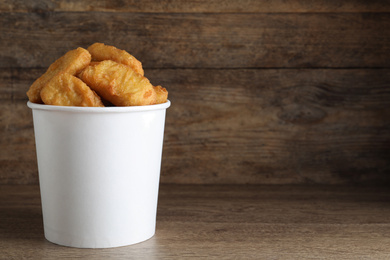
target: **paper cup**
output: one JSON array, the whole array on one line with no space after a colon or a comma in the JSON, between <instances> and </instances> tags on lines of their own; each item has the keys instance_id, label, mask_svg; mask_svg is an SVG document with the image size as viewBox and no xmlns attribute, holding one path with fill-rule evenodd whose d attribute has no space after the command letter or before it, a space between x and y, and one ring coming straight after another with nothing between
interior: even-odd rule
<instances>
[{"instance_id":1,"label":"paper cup","mask_svg":"<svg viewBox=\"0 0 390 260\"><path fill-rule=\"evenodd\" d=\"M155 232L159 182L166 110L170 105L169 101L163 104L146 106L124 107L73 107L42 105L29 102L27 104L32 110L36 145L45 237L50 241L60 245L84 248L104 248L131 245L151 238Z\"/></svg>"}]
</instances>

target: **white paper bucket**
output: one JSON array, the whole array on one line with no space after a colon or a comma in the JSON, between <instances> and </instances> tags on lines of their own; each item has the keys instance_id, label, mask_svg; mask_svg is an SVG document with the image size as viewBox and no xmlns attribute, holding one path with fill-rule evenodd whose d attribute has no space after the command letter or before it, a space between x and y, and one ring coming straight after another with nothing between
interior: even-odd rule
<instances>
[{"instance_id":1,"label":"white paper bucket","mask_svg":"<svg viewBox=\"0 0 390 260\"><path fill-rule=\"evenodd\" d=\"M123 107L73 107L55 106L27 103L33 112L33 116L40 185L45 236L47 240L60 245L84 248L104 248L131 245L151 238L155 232L159 182L166 110L170 105L169 100L167 103L147 106Z\"/></svg>"}]
</instances>

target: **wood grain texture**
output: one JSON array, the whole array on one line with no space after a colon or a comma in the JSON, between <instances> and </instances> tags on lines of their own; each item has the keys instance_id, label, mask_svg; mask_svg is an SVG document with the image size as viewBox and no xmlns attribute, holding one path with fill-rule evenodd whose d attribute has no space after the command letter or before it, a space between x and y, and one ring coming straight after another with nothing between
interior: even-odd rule
<instances>
[{"instance_id":1,"label":"wood grain texture","mask_svg":"<svg viewBox=\"0 0 390 260\"><path fill-rule=\"evenodd\" d=\"M267 183L271 184L292 183L381 183L390 181L390 135L389 109L390 95L388 84L390 77L390 70L386 69L280 69L258 70L160 69L149 69L144 72L153 84L161 84L169 90L172 105L167 111L161 182L166 183ZM0 110L2 123L0 145L5 148L0 151L1 168L0 183L37 183L37 173L31 111L26 106L26 90L35 77L45 70L39 69L8 69L0 72L3 81L0 90ZM15 83L12 75L19 75Z\"/></svg>"},{"instance_id":2,"label":"wood grain texture","mask_svg":"<svg viewBox=\"0 0 390 260\"><path fill-rule=\"evenodd\" d=\"M102 42L127 50L142 61L145 68L317 68L375 68L390 67L390 34L385 33L390 26L390 16L386 13L375 13L339 14L331 13L313 14L279 13L271 14L265 13L257 14L215 13L211 14L169 13L162 14L91 12L56 12L52 13L2 13L0 20L0 68L20 68L41 67L46 68L55 60L67 51L80 46L86 47L95 42Z\"/></svg>"},{"instance_id":3,"label":"wood grain texture","mask_svg":"<svg viewBox=\"0 0 390 260\"><path fill-rule=\"evenodd\" d=\"M142 1L132 0L114 0L110 1L102 0L86 0L82 1L74 0L63 1L47 0L34 1L14 0L4 0L0 2L0 11L5 12L51 12L55 11L62 12L66 11L75 12L100 11L109 12L134 12L153 13L157 12L168 13L210 13L241 12L250 13L257 12L276 13L285 12L289 13L294 12L388 12L390 9L390 1L386 0L382 1L378 0L370 1L366 1L346 0L341 2L336 1L316 0L291 1L277 0L242 0L238 1L234 0L224 0L214 1L199 0L195 1L179 0L162 1L146 0Z\"/></svg>"},{"instance_id":4,"label":"wood grain texture","mask_svg":"<svg viewBox=\"0 0 390 260\"><path fill-rule=\"evenodd\" d=\"M135 245L110 249L81 249L58 246L44 240L40 200L38 186L0 186L0 250L4 259L114 259L181 259L190 257L198 259L374 259L387 259L390 253L389 223L390 208L389 204L390 196L389 189L384 187L318 186L252 186L228 185L220 186L210 185L206 186L196 185L162 185L160 188L156 235L147 241Z\"/></svg>"},{"instance_id":5,"label":"wood grain texture","mask_svg":"<svg viewBox=\"0 0 390 260\"><path fill-rule=\"evenodd\" d=\"M45 71L50 64L66 52L79 46L86 47L95 42L103 42L128 51L142 61L147 76L153 84L160 84L168 89L172 107L168 109L167 116L161 182L166 183L258 183L262 184L315 183L339 184L366 183L390 183L390 86L390 15L390 1L324 1L244 0L196 1L174 0L164 1L104 0L68 1L43 0L37 1L6 0L0 3L0 183L36 184L38 180L31 112L26 106L26 92L30 84Z\"/></svg>"},{"instance_id":6,"label":"wood grain texture","mask_svg":"<svg viewBox=\"0 0 390 260\"><path fill-rule=\"evenodd\" d=\"M343 183L389 181L389 120L389 99L388 78L390 74L384 70L361 71L353 70L276 70L259 71L255 70L221 71L205 71L199 72L205 77L191 76L192 71L186 71L175 80L181 84L177 87L171 86L171 93L172 106L168 112L166 134L164 169L162 180L168 182L213 183L312 183ZM316 171L316 175L310 175L311 171ZM169 125L177 125L173 129Z\"/></svg>"}]
</instances>

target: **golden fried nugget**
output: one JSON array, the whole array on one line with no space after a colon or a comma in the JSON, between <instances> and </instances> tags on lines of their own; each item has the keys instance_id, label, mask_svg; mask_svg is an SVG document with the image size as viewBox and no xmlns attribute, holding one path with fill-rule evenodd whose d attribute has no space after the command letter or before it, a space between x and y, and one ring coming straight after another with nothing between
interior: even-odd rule
<instances>
[{"instance_id":1,"label":"golden fried nugget","mask_svg":"<svg viewBox=\"0 0 390 260\"><path fill-rule=\"evenodd\" d=\"M138 106L155 104L156 102L157 95L148 79L136 72L128 66L110 60L106 60L88 67L79 74L79 78L83 81L95 91L103 98L109 101L116 106Z\"/></svg>"},{"instance_id":2,"label":"golden fried nugget","mask_svg":"<svg viewBox=\"0 0 390 260\"><path fill-rule=\"evenodd\" d=\"M92 90L80 79L72 75L66 73L57 76L51 79L42 89L40 93L42 99L44 103L48 105L71 106L103 107L104 106L99 96Z\"/></svg>"},{"instance_id":3,"label":"golden fried nugget","mask_svg":"<svg viewBox=\"0 0 390 260\"><path fill-rule=\"evenodd\" d=\"M139 61L133 56L124 50L121 50L113 46L102 44L104 43L94 43L93 45L89 46L87 50L89 51L92 56L92 60L95 61L111 60L129 66L138 73L144 76L144 72L142 67L142 63Z\"/></svg>"},{"instance_id":4,"label":"golden fried nugget","mask_svg":"<svg viewBox=\"0 0 390 260\"><path fill-rule=\"evenodd\" d=\"M63 73L74 75L79 72L83 69L88 66L91 60L91 56L89 52L85 49L80 47L70 51L50 65L46 72L33 83L27 93L27 95L30 101L36 103L42 103L40 95L41 90L52 78L57 76Z\"/></svg>"},{"instance_id":5,"label":"golden fried nugget","mask_svg":"<svg viewBox=\"0 0 390 260\"><path fill-rule=\"evenodd\" d=\"M155 86L154 89L157 95L156 100L156 104L161 104L167 102L168 95L168 91L164 88L160 86Z\"/></svg>"}]
</instances>

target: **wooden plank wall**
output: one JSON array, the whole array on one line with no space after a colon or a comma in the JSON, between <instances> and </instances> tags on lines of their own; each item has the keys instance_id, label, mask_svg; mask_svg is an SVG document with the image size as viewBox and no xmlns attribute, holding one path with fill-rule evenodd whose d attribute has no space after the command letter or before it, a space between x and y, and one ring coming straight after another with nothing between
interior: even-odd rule
<instances>
[{"instance_id":1,"label":"wooden plank wall","mask_svg":"<svg viewBox=\"0 0 390 260\"><path fill-rule=\"evenodd\" d=\"M44 0L38 1L4 0L0 5L0 184L36 184L38 180L31 111L26 106L26 92L30 85L56 59L69 50L79 46L87 48L93 42L102 42L127 50L143 62L146 76L155 84L161 84L168 89L172 105L167 114L161 181L165 183L219 183L304 184L317 183L336 184L347 183L390 183L390 1L330 1L322 0L308 1L257 1L253 0L189 1L184 0L162 1L90 1L62 1Z\"/></svg>"}]
</instances>

